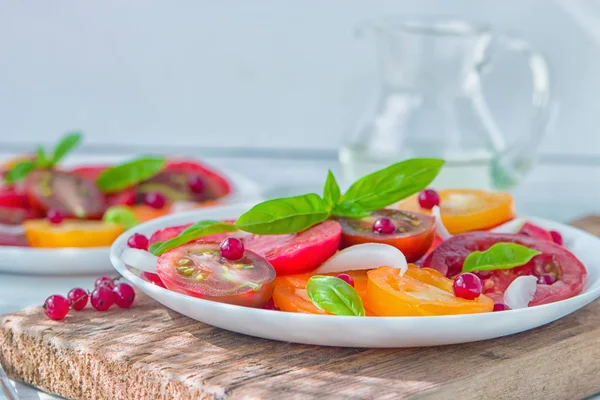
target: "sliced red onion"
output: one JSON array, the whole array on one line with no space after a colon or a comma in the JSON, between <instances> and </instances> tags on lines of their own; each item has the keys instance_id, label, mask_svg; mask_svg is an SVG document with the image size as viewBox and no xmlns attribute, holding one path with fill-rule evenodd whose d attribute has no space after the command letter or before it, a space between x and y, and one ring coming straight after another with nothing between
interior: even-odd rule
<instances>
[{"instance_id":1,"label":"sliced red onion","mask_svg":"<svg viewBox=\"0 0 600 400\"><path fill-rule=\"evenodd\" d=\"M436 233L442 240L446 240L452 237L452 236L444 225L441 216L441 212L439 206L434 206L432 209L432 215L435 217L436 221Z\"/></svg>"},{"instance_id":2,"label":"sliced red onion","mask_svg":"<svg viewBox=\"0 0 600 400\"><path fill-rule=\"evenodd\" d=\"M527 276L519 276L509 285L504 294L504 303L512 309L527 308L530 302L535 295L537 287L537 277L529 275Z\"/></svg>"},{"instance_id":3,"label":"sliced red onion","mask_svg":"<svg viewBox=\"0 0 600 400\"><path fill-rule=\"evenodd\" d=\"M0 224L0 233L2 233L10 235L21 235L25 233L23 226L24 225L18 224L20 225L14 225Z\"/></svg>"},{"instance_id":4,"label":"sliced red onion","mask_svg":"<svg viewBox=\"0 0 600 400\"><path fill-rule=\"evenodd\" d=\"M400 269L400 277L404 274L408 268L407 262L403 253L398 249L390 245L377 243L366 243L352 246L338 252L329 259L313 272L317 274L334 273L361 270L369 270L384 266Z\"/></svg>"},{"instance_id":5,"label":"sliced red onion","mask_svg":"<svg viewBox=\"0 0 600 400\"><path fill-rule=\"evenodd\" d=\"M127 265L133 268L146 272L156 273L156 266L158 257L152 254L147 251L138 249L130 248L126 248L123 252L121 256L121 260Z\"/></svg>"}]
</instances>

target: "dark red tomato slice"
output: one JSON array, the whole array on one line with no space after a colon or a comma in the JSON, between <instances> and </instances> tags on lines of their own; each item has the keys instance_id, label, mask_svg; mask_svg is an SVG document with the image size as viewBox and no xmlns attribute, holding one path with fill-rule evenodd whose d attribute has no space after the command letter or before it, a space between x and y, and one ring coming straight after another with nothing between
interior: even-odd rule
<instances>
[{"instance_id":1,"label":"dark red tomato slice","mask_svg":"<svg viewBox=\"0 0 600 400\"><path fill-rule=\"evenodd\" d=\"M211 193L218 198L222 197L232 192L231 185L227 179L206 165L203 164L196 161L176 160L170 160L167 164L165 171L183 171L189 174L195 174L201 177L205 178L208 187Z\"/></svg>"},{"instance_id":2,"label":"dark red tomato slice","mask_svg":"<svg viewBox=\"0 0 600 400\"><path fill-rule=\"evenodd\" d=\"M342 227L337 221L327 220L300 233L280 235L252 235L241 238L246 248L266 258L273 266L279 275L297 274L315 269L336 253L342 233Z\"/></svg>"},{"instance_id":3,"label":"dark red tomato slice","mask_svg":"<svg viewBox=\"0 0 600 400\"><path fill-rule=\"evenodd\" d=\"M427 251L433 243L435 236L435 220L433 217L411 212L392 209L382 209L377 211L372 212L370 216L361 219L339 218L338 219L342 225L343 231L341 243L342 248L348 247L353 245L373 242L387 244L395 247L402 251L409 263L417 262ZM372 231L373 223L380 218L387 218L391 220L396 228L395 232L390 234L380 234Z\"/></svg>"},{"instance_id":4,"label":"dark red tomato slice","mask_svg":"<svg viewBox=\"0 0 600 400\"><path fill-rule=\"evenodd\" d=\"M269 262L262 257L250 251L246 250L241 260L232 261L221 257L218 243L192 243L168 251L159 257L157 264L157 274L168 289L192 296L225 303L251 307L263 307L271 298L275 283L276 272Z\"/></svg>"},{"instance_id":5,"label":"dark red tomato slice","mask_svg":"<svg viewBox=\"0 0 600 400\"><path fill-rule=\"evenodd\" d=\"M120 192L108 194L106 196L106 203L108 207L112 206L127 205L132 205L136 203L137 194L134 188L129 188ZM96 166L87 166L75 168L70 171L70 173L87 179L95 184L99 175L111 166L106 165L100 165Z\"/></svg>"},{"instance_id":6,"label":"dark red tomato slice","mask_svg":"<svg viewBox=\"0 0 600 400\"><path fill-rule=\"evenodd\" d=\"M543 240L553 241L553 238L550 232L536 225L529 222L526 222L519 231L518 233L524 235L529 236Z\"/></svg>"},{"instance_id":7,"label":"dark red tomato slice","mask_svg":"<svg viewBox=\"0 0 600 400\"><path fill-rule=\"evenodd\" d=\"M461 270L465 259L472 251L485 251L494 244L502 242L516 243L542 252L525 265L508 270L482 271L476 273L483 281L484 293L497 301L502 301L504 292L511 282L519 276L526 275L540 276L544 274L552 274L557 280L552 284L538 284L535 296L529 306L545 304L573 297L582 291L586 275L585 267L573 254L563 247L549 241L518 234L508 234L481 232L475 232L457 235L441 243L423 262L421 266L435 269L450 278L456 276Z\"/></svg>"},{"instance_id":8,"label":"dark red tomato slice","mask_svg":"<svg viewBox=\"0 0 600 400\"><path fill-rule=\"evenodd\" d=\"M47 170L38 170L31 173L27 178L25 184L25 191L30 201L35 207L46 211L50 209L56 210L66 217L91 218L101 217L105 209L105 198L97 186L90 180L67 172Z\"/></svg>"}]
</instances>

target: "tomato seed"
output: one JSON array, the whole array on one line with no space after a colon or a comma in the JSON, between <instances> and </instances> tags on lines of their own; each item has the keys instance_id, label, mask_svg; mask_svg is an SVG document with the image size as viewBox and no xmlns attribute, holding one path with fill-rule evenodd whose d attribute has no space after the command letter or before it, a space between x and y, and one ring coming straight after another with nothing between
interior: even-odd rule
<instances>
[{"instance_id":1,"label":"tomato seed","mask_svg":"<svg viewBox=\"0 0 600 400\"><path fill-rule=\"evenodd\" d=\"M193 261L187 258L183 258L178 260L177 261L177 265L182 266L187 266L191 265L192 262Z\"/></svg>"}]
</instances>

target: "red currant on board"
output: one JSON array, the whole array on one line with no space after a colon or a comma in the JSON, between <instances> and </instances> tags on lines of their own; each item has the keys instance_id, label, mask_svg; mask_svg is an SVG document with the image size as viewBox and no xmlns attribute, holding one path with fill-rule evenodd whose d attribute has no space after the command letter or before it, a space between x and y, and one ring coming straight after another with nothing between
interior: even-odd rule
<instances>
[{"instance_id":1,"label":"red currant on board","mask_svg":"<svg viewBox=\"0 0 600 400\"><path fill-rule=\"evenodd\" d=\"M87 305L89 296L87 291L81 288L75 288L68 292L67 297L72 308L78 311L83 309Z\"/></svg>"},{"instance_id":2,"label":"red currant on board","mask_svg":"<svg viewBox=\"0 0 600 400\"><path fill-rule=\"evenodd\" d=\"M355 284L353 279L350 275L343 273L336 276L338 278L349 284L350 286L354 287Z\"/></svg>"},{"instance_id":3,"label":"red currant on board","mask_svg":"<svg viewBox=\"0 0 600 400\"><path fill-rule=\"evenodd\" d=\"M137 233L136 233L130 237L127 242L128 246L131 248L144 250L148 250L149 242L148 238L144 235Z\"/></svg>"},{"instance_id":4,"label":"red currant on board","mask_svg":"<svg viewBox=\"0 0 600 400\"><path fill-rule=\"evenodd\" d=\"M133 288L129 284L125 283L119 283L114 289L115 299L115 303L118 307L123 308L129 308L133 304L135 297L135 292Z\"/></svg>"},{"instance_id":5,"label":"red currant on board","mask_svg":"<svg viewBox=\"0 0 600 400\"><path fill-rule=\"evenodd\" d=\"M112 289L105 286L100 286L95 289L91 294L90 299L91 304L93 308L99 311L106 311L114 304L116 296Z\"/></svg>"},{"instance_id":6,"label":"red currant on board","mask_svg":"<svg viewBox=\"0 0 600 400\"><path fill-rule=\"evenodd\" d=\"M57 210L49 210L47 213L47 217L51 224L60 224L63 222L64 218L62 214Z\"/></svg>"},{"instance_id":7,"label":"red currant on board","mask_svg":"<svg viewBox=\"0 0 600 400\"><path fill-rule=\"evenodd\" d=\"M392 221L388 218L379 218L373 223L373 227L372 228L373 232L380 234L390 234L395 233L396 229L396 228Z\"/></svg>"},{"instance_id":8,"label":"red currant on board","mask_svg":"<svg viewBox=\"0 0 600 400\"><path fill-rule=\"evenodd\" d=\"M54 320L60 320L64 318L68 314L69 310L69 302L64 296L58 295L52 295L45 300L43 307L45 315Z\"/></svg>"},{"instance_id":9,"label":"red currant on board","mask_svg":"<svg viewBox=\"0 0 600 400\"><path fill-rule=\"evenodd\" d=\"M431 189L426 189L420 192L418 196L418 200L419 204L422 208L430 210L435 206L439 206L440 202L440 196L435 190Z\"/></svg>"},{"instance_id":10,"label":"red currant on board","mask_svg":"<svg viewBox=\"0 0 600 400\"><path fill-rule=\"evenodd\" d=\"M166 204L166 198L163 194L156 192L150 192L145 195L144 199L144 203L150 207L157 209L162 209Z\"/></svg>"},{"instance_id":11,"label":"red currant on board","mask_svg":"<svg viewBox=\"0 0 600 400\"><path fill-rule=\"evenodd\" d=\"M114 287L114 281L111 277L107 276L102 276L98 278L97 278L94 285L95 288L104 287L106 287L112 290Z\"/></svg>"},{"instance_id":12,"label":"red currant on board","mask_svg":"<svg viewBox=\"0 0 600 400\"><path fill-rule=\"evenodd\" d=\"M244 254L245 249L243 244L240 240L236 238L231 237L221 241L220 248L221 256L229 260L238 260L242 258Z\"/></svg>"},{"instance_id":13,"label":"red currant on board","mask_svg":"<svg viewBox=\"0 0 600 400\"><path fill-rule=\"evenodd\" d=\"M457 276L454 281L453 286L454 293L456 297L458 297L469 300L472 300L480 296L482 292L482 284L480 278L476 275L472 273L464 273Z\"/></svg>"}]
</instances>

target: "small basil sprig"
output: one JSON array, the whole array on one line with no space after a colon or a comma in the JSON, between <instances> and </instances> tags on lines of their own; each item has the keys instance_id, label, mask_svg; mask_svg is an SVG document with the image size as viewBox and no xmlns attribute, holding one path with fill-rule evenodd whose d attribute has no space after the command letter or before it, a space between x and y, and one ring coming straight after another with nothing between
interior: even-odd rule
<instances>
[{"instance_id":1,"label":"small basil sprig","mask_svg":"<svg viewBox=\"0 0 600 400\"><path fill-rule=\"evenodd\" d=\"M307 283L306 289L308 296L314 305L320 309L335 315L358 316L365 316L365 310L362 301L360 297L354 288L344 281L336 277L328 276L319 276L317 275L310 278Z\"/></svg>"},{"instance_id":2,"label":"small basil sprig","mask_svg":"<svg viewBox=\"0 0 600 400\"><path fill-rule=\"evenodd\" d=\"M43 147L39 145L36 148L36 155L33 159L21 161L12 166L5 176L4 180L7 183L14 183L23 180L34 170L38 168L52 168L60 161L80 143L82 138L82 134L78 132L74 132L65 135L58 143L50 154L47 154Z\"/></svg>"},{"instance_id":3,"label":"small basil sprig","mask_svg":"<svg viewBox=\"0 0 600 400\"><path fill-rule=\"evenodd\" d=\"M354 218L363 218L373 211L380 209L397 202L427 187L437 175L445 162L441 159L411 159L394 164L386 168L363 177L353 184L343 196L333 173L329 171L325 184L322 198L315 194L309 194L271 200L258 204L244 214L236 221L235 225L242 230L258 234L280 234L300 232L332 216Z\"/></svg>"},{"instance_id":4,"label":"small basil sprig","mask_svg":"<svg viewBox=\"0 0 600 400\"><path fill-rule=\"evenodd\" d=\"M110 223L118 224L126 230L127 230L139 224L140 222L133 212L126 206L114 206L107 209L103 216L103 221Z\"/></svg>"},{"instance_id":5,"label":"small basil sprig","mask_svg":"<svg viewBox=\"0 0 600 400\"><path fill-rule=\"evenodd\" d=\"M137 159L114 166L102 172L98 177L96 182L101 191L105 193L111 193L118 192L133 186L141 182L151 178L159 173L165 168L166 160L164 157L148 157Z\"/></svg>"},{"instance_id":6,"label":"small basil sprig","mask_svg":"<svg viewBox=\"0 0 600 400\"><path fill-rule=\"evenodd\" d=\"M176 237L164 242L155 242L150 246L148 251L154 255L159 256L169 250L185 244L191 241L207 235L237 231L237 228L233 224L214 220L203 220L192 225L187 228Z\"/></svg>"},{"instance_id":7,"label":"small basil sprig","mask_svg":"<svg viewBox=\"0 0 600 400\"><path fill-rule=\"evenodd\" d=\"M505 242L495 244L485 251L475 251L467 256L463 264L462 272L468 272L489 270L508 269L521 266L529 262L534 257L542 253L540 252L518 244Z\"/></svg>"}]
</instances>

